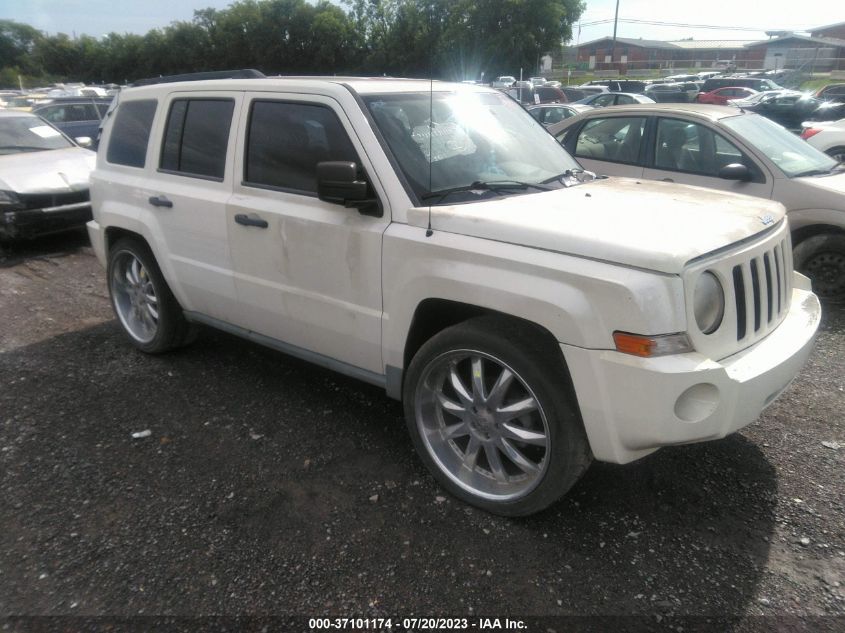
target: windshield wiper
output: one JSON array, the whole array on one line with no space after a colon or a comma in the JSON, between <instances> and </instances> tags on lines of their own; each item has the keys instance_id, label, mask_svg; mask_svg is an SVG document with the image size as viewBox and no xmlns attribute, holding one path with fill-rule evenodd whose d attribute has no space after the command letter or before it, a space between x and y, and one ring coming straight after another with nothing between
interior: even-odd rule
<instances>
[{"instance_id":1,"label":"windshield wiper","mask_svg":"<svg viewBox=\"0 0 845 633\"><path fill-rule=\"evenodd\" d=\"M827 170L823 169L813 169L798 173L792 177L806 177L824 175L828 175L842 168L845 163L840 161L831 168Z\"/></svg>"},{"instance_id":2,"label":"windshield wiper","mask_svg":"<svg viewBox=\"0 0 845 633\"><path fill-rule=\"evenodd\" d=\"M575 168L573 169L568 169L560 174L557 175L543 181L543 184L548 184L554 182L559 182L566 186L570 186L573 184L580 184L585 182L584 176L589 177L589 180L594 180L598 177L595 173L581 168ZM564 179L574 179L577 183L568 182Z\"/></svg>"},{"instance_id":3,"label":"windshield wiper","mask_svg":"<svg viewBox=\"0 0 845 633\"><path fill-rule=\"evenodd\" d=\"M525 190L531 188L543 191L549 191L550 189L542 184L530 183L519 181L502 180L504 181L476 181L470 184L437 191L428 192L420 195L420 200L424 201L434 199L438 202L450 195L456 193L477 191L482 192L489 191L501 195L508 190Z\"/></svg>"},{"instance_id":4,"label":"windshield wiper","mask_svg":"<svg viewBox=\"0 0 845 633\"><path fill-rule=\"evenodd\" d=\"M0 150L9 150L32 151L41 151L47 149L42 147L21 145L3 145L5 146L0 146Z\"/></svg>"}]
</instances>

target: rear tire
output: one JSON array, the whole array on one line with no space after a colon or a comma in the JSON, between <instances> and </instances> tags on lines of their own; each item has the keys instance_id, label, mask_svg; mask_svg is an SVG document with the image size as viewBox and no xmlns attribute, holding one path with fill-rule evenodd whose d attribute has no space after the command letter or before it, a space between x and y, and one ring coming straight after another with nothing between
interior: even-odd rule
<instances>
[{"instance_id":1,"label":"rear tire","mask_svg":"<svg viewBox=\"0 0 845 633\"><path fill-rule=\"evenodd\" d=\"M845 302L845 235L828 233L813 236L801 241L793 250L793 259L795 269L812 280L813 290L820 298L829 302L838 303Z\"/></svg>"},{"instance_id":2,"label":"rear tire","mask_svg":"<svg viewBox=\"0 0 845 633\"><path fill-rule=\"evenodd\" d=\"M131 343L141 351L152 354L162 353L183 346L192 339L193 329L184 317L183 312L165 280L148 245L140 239L128 237L118 240L109 252L107 270L108 289L113 309L124 332Z\"/></svg>"},{"instance_id":3,"label":"rear tire","mask_svg":"<svg viewBox=\"0 0 845 633\"><path fill-rule=\"evenodd\" d=\"M439 483L455 497L490 512L506 516L523 516L542 510L563 496L586 470L592 458L567 371L555 342L533 328L498 317L479 317L441 331L422 346L409 365L402 393L407 424L417 453Z\"/></svg>"},{"instance_id":4,"label":"rear tire","mask_svg":"<svg viewBox=\"0 0 845 633\"><path fill-rule=\"evenodd\" d=\"M826 150L826 153L834 159L840 162L845 162L845 146L838 146Z\"/></svg>"}]
</instances>

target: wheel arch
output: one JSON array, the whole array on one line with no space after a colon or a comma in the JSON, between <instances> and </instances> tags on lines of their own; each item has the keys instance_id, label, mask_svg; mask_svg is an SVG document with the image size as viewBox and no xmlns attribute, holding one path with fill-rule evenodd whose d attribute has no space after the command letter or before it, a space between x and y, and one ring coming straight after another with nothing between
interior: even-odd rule
<instances>
[{"instance_id":1,"label":"wheel arch","mask_svg":"<svg viewBox=\"0 0 845 633\"><path fill-rule=\"evenodd\" d=\"M134 231L122 227L114 226L109 226L104 230L105 252L107 256L114 244L123 238L132 238L137 239L147 245L148 248L152 251L151 246L144 236Z\"/></svg>"},{"instance_id":2,"label":"wheel arch","mask_svg":"<svg viewBox=\"0 0 845 633\"><path fill-rule=\"evenodd\" d=\"M426 298L418 304L412 316L403 352L403 362L400 379L388 380L388 394L400 400L408 367L415 355L424 344L438 333L448 328L470 320L485 317L512 324L511 326L533 331L551 351L563 371L567 387L574 397L574 388L568 368L556 337L545 327L528 319L478 305L441 298Z\"/></svg>"},{"instance_id":3,"label":"wheel arch","mask_svg":"<svg viewBox=\"0 0 845 633\"><path fill-rule=\"evenodd\" d=\"M807 239L815 236L824 234L845 235L845 228L831 224L822 223L816 224L808 224L795 229L792 233L793 248Z\"/></svg>"}]
</instances>

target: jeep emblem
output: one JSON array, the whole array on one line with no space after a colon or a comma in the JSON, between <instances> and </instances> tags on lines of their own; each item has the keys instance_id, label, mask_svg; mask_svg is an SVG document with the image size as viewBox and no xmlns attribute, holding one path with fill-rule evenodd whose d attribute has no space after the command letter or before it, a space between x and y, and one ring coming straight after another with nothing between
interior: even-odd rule
<instances>
[{"instance_id":1,"label":"jeep emblem","mask_svg":"<svg viewBox=\"0 0 845 633\"><path fill-rule=\"evenodd\" d=\"M767 226L774 223L774 219L772 215L768 214L759 217L764 226Z\"/></svg>"}]
</instances>

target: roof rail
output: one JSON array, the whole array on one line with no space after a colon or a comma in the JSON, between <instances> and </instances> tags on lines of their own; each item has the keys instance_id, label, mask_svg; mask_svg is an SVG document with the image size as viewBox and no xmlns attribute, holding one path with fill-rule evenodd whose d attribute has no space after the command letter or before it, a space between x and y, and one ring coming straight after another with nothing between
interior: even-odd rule
<instances>
[{"instance_id":1,"label":"roof rail","mask_svg":"<svg viewBox=\"0 0 845 633\"><path fill-rule=\"evenodd\" d=\"M137 80L133 83L133 86L145 86L164 83L218 79L237 79L266 78L263 73L254 69L238 69L240 70L213 71L199 72L149 78Z\"/></svg>"}]
</instances>

